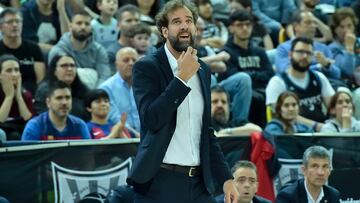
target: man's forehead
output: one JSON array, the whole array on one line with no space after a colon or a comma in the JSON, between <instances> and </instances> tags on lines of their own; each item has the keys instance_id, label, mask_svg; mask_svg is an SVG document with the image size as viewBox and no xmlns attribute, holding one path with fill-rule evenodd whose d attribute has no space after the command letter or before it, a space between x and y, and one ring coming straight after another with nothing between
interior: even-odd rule
<instances>
[{"instance_id":1,"label":"man's forehead","mask_svg":"<svg viewBox=\"0 0 360 203\"><path fill-rule=\"evenodd\" d=\"M295 46L294 47L295 49L299 48L311 50L313 49L313 45L311 44L306 43L302 42L297 42Z\"/></svg>"},{"instance_id":2,"label":"man's forehead","mask_svg":"<svg viewBox=\"0 0 360 203\"><path fill-rule=\"evenodd\" d=\"M186 18L193 19L193 15L191 11L188 8L184 7L178 7L171 11L167 14L168 16L169 22L170 22L175 19L179 19L184 16L182 12L184 12L184 10L186 14L185 15Z\"/></svg>"},{"instance_id":3,"label":"man's forehead","mask_svg":"<svg viewBox=\"0 0 360 203\"><path fill-rule=\"evenodd\" d=\"M246 177L257 178L257 174L256 173L253 169L244 167L237 169L234 174L234 178Z\"/></svg>"},{"instance_id":4,"label":"man's forehead","mask_svg":"<svg viewBox=\"0 0 360 203\"><path fill-rule=\"evenodd\" d=\"M313 157L315 158L310 158L308 163L311 164L330 164L330 161L326 158L319 158Z\"/></svg>"}]
</instances>

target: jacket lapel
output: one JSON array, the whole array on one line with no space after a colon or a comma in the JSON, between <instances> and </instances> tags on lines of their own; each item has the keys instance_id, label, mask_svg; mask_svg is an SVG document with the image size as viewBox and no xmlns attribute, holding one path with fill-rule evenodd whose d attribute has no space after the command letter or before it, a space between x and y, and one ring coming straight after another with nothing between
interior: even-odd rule
<instances>
[{"instance_id":1,"label":"jacket lapel","mask_svg":"<svg viewBox=\"0 0 360 203\"><path fill-rule=\"evenodd\" d=\"M159 58L158 59L161 64L160 68L162 73L164 74L166 81L167 85L174 77L174 75L173 73L167 57L165 51L164 46L163 46L157 50L160 53L157 54Z\"/></svg>"}]
</instances>

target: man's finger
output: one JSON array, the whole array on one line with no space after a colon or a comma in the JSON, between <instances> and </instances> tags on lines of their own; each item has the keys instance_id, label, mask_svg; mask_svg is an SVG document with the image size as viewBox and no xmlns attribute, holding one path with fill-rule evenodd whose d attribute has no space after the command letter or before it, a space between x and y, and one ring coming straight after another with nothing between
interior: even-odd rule
<instances>
[{"instance_id":1,"label":"man's finger","mask_svg":"<svg viewBox=\"0 0 360 203\"><path fill-rule=\"evenodd\" d=\"M197 55L197 49L193 49L192 51L192 55L195 56Z\"/></svg>"}]
</instances>

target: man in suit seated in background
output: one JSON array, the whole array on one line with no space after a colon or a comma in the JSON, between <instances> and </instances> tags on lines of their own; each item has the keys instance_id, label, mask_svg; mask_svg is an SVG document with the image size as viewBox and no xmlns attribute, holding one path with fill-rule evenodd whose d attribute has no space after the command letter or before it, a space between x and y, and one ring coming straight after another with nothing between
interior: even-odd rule
<instances>
[{"instance_id":1,"label":"man in suit seated in background","mask_svg":"<svg viewBox=\"0 0 360 203\"><path fill-rule=\"evenodd\" d=\"M246 160L240 160L242 161L238 161L233 167L232 170L232 174L233 174L236 187L239 193L239 199L238 203L270 203L272 202L259 196L256 196L255 193L257 192L258 186L257 169L254 163L251 162ZM223 203L224 201L224 195L221 195L216 198L218 203Z\"/></svg>"},{"instance_id":2,"label":"man in suit seated in background","mask_svg":"<svg viewBox=\"0 0 360 203\"><path fill-rule=\"evenodd\" d=\"M286 187L277 194L276 203L295 203L312 202L316 202L339 203L340 197L339 191L330 186L325 185L329 177L332 167L330 160L330 155L328 150L321 146L312 146L307 149L304 153L303 158L303 164L301 168L304 175L304 179L301 179Z\"/></svg>"}]
</instances>

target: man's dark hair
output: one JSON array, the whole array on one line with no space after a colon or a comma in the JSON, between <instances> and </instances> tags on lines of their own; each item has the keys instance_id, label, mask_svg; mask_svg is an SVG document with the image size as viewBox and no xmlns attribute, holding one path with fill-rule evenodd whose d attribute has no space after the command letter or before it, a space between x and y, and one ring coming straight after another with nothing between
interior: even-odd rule
<instances>
[{"instance_id":1,"label":"man's dark hair","mask_svg":"<svg viewBox=\"0 0 360 203\"><path fill-rule=\"evenodd\" d=\"M90 90L87 95L86 99L84 103L85 103L85 107L91 108L89 107L91 107L91 103L95 100L100 99L109 99L109 96L105 90L101 89L92 89L94 90Z\"/></svg>"},{"instance_id":2,"label":"man's dark hair","mask_svg":"<svg viewBox=\"0 0 360 203\"><path fill-rule=\"evenodd\" d=\"M230 103L230 96L228 92L223 87L219 85L216 85L211 88L211 93L224 93L226 95L228 103Z\"/></svg>"},{"instance_id":3,"label":"man's dark hair","mask_svg":"<svg viewBox=\"0 0 360 203\"><path fill-rule=\"evenodd\" d=\"M75 16L79 15L84 16L91 18L92 18L90 14L84 10L80 10L78 11L73 13L72 17L71 18L71 22L73 22Z\"/></svg>"},{"instance_id":4,"label":"man's dark hair","mask_svg":"<svg viewBox=\"0 0 360 203\"><path fill-rule=\"evenodd\" d=\"M50 82L49 85L48 92L47 90L46 97L49 98L50 98L57 89L66 89L66 88L70 90L71 93L71 87L69 85L62 81L57 80L57 81Z\"/></svg>"},{"instance_id":5,"label":"man's dark hair","mask_svg":"<svg viewBox=\"0 0 360 203\"><path fill-rule=\"evenodd\" d=\"M135 37L135 35L140 34L145 34L149 36L151 35L151 28L146 24L141 22L129 28L128 32L124 33L124 35L131 38Z\"/></svg>"},{"instance_id":6,"label":"man's dark hair","mask_svg":"<svg viewBox=\"0 0 360 203\"><path fill-rule=\"evenodd\" d=\"M191 14L192 12L194 24L196 24L198 17L198 13L197 9L193 3L187 0L173 0L168 2L167 2L161 10L156 16L155 18L157 27L162 37L162 28L164 27L168 27L169 21L168 17L168 13L169 13L179 8L181 8L185 7L190 10Z\"/></svg>"},{"instance_id":7,"label":"man's dark hair","mask_svg":"<svg viewBox=\"0 0 360 203\"><path fill-rule=\"evenodd\" d=\"M313 40L309 38L303 37L296 37L291 43L291 51L293 51L295 46L296 46L296 44L300 42L314 46L313 45Z\"/></svg>"},{"instance_id":8,"label":"man's dark hair","mask_svg":"<svg viewBox=\"0 0 360 203\"><path fill-rule=\"evenodd\" d=\"M117 11L115 15L117 20L119 21L117 22L121 21L123 13L128 12L132 14L139 14L140 16L140 11L138 7L134 5L130 4L126 4L126 5L120 7Z\"/></svg>"},{"instance_id":9,"label":"man's dark hair","mask_svg":"<svg viewBox=\"0 0 360 203\"><path fill-rule=\"evenodd\" d=\"M246 160L241 160L237 162L236 162L232 168L231 171L233 175L239 168L248 168L254 170L257 175L257 169L255 164L250 161Z\"/></svg>"},{"instance_id":10,"label":"man's dark hair","mask_svg":"<svg viewBox=\"0 0 360 203\"><path fill-rule=\"evenodd\" d=\"M253 17L248 11L244 10L240 10L236 11L230 15L228 23L229 23L230 26L232 24L237 21L243 22L241 21L249 21L253 22Z\"/></svg>"},{"instance_id":11,"label":"man's dark hair","mask_svg":"<svg viewBox=\"0 0 360 203\"><path fill-rule=\"evenodd\" d=\"M0 14L0 24L3 24L4 22L4 20L5 16L10 15L19 15L22 19L22 14L19 9L11 7L8 7L4 9Z\"/></svg>"},{"instance_id":12,"label":"man's dark hair","mask_svg":"<svg viewBox=\"0 0 360 203\"><path fill-rule=\"evenodd\" d=\"M193 1L197 8L198 7L201 5L210 4L212 5L211 1L209 0L193 0Z\"/></svg>"},{"instance_id":13,"label":"man's dark hair","mask_svg":"<svg viewBox=\"0 0 360 203\"><path fill-rule=\"evenodd\" d=\"M355 29L358 25L358 19L353 9L351 8L344 7L336 10L334 14L332 15L330 23L330 27L335 38L339 38L338 37L335 32L335 29L340 26L341 22L347 18L351 18L350 19L353 24Z\"/></svg>"}]
</instances>

